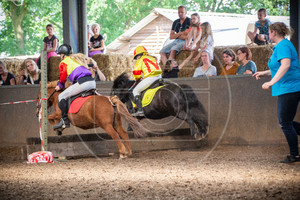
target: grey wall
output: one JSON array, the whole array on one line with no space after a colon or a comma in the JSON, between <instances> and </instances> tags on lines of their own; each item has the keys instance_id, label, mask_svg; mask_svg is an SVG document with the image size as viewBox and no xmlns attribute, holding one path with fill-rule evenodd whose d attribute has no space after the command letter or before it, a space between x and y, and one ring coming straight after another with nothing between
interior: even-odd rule
<instances>
[{"instance_id":1,"label":"grey wall","mask_svg":"<svg viewBox=\"0 0 300 200\"><path fill-rule=\"evenodd\" d=\"M216 142L219 140L223 143L239 143L248 144L271 143L285 142L284 137L277 123L276 110L276 102L277 98L271 96L271 91L265 91L260 88L263 82L269 80L268 78L257 81L251 77L232 76L234 77L213 77L208 79L192 78L173 79L178 83L184 83L192 86L196 94L205 107L208 113L210 122L209 137L209 141ZM19 104L0 106L0 147L8 146L25 145L27 137L39 137L38 119L35 115L36 102ZM36 99L39 90L39 86L13 86L9 87L0 87L0 103ZM180 128L188 128L187 124L179 120L170 117L165 119L152 121L146 119L141 122L152 131L161 131L165 132ZM72 127L64 131L64 135L83 133L94 133L103 132L101 128L86 130ZM108 95L112 86L112 82L97 83L97 87L103 95ZM48 136L53 136L56 134L49 125L48 132ZM296 119L300 122L300 113L298 109Z\"/></svg>"}]
</instances>

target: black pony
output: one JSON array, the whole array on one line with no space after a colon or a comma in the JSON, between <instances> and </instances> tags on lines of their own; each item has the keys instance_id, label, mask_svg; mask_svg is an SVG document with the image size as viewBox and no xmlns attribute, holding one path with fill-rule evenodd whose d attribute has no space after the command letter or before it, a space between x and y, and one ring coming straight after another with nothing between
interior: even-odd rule
<instances>
[{"instance_id":1,"label":"black pony","mask_svg":"<svg viewBox=\"0 0 300 200\"><path fill-rule=\"evenodd\" d=\"M204 137L207 133L208 121L206 112L203 106L198 99L193 90L190 86L183 84L179 85L176 83L168 81L165 81L165 86L159 89L155 95L152 102L147 106L143 108L144 113L146 118L153 119L161 119L170 116L174 116L180 119L185 121L189 124L192 136L196 139L200 139ZM132 108L131 99L132 93L127 90L134 84L134 81L129 79L125 72L116 78L113 84L112 90L112 94L118 96L122 102L126 104L129 110L133 109Z\"/></svg>"}]
</instances>

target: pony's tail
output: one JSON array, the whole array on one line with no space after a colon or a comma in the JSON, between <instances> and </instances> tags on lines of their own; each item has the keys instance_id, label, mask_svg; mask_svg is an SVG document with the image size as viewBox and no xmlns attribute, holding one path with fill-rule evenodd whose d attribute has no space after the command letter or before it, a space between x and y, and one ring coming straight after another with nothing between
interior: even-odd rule
<instances>
[{"instance_id":1,"label":"pony's tail","mask_svg":"<svg viewBox=\"0 0 300 200\"><path fill-rule=\"evenodd\" d=\"M133 131L135 137L146 137L147 135L145 128L143 127L137 119L130 115L130 114L128 111L126 106L116 97L113 100L113 104L114 102L117 106L117 110L121 117L129 124Z\"/></svg>"}]
</instances>

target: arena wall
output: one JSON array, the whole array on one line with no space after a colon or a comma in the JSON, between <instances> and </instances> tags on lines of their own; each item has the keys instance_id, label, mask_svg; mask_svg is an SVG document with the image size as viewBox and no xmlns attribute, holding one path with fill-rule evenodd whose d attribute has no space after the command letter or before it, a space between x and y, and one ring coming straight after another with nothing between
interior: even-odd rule
<instances>
[{"instance_id":1,"label":"arena wall","mask_svg":"<svg viewBox=\"0 0 300 200\"><path fill-rule=\"evenodd\" d=\"M220 142L234 144L275 144L285 142L284 137L277 123L276 110L276 98L271 96L271 91L262 91L261 86L263 82L269 80L266 78L257 81L253 78L249 76L233 76L229 77L192 78L172 79L179 84L187 84L193 87L194 91L208 112L210 126L209 131L208 141L212 143ZM23 104L5 105L0 106L0 120L1 124L0 135L0 147L6 147L26 145L27 138L34 137L39 137L39 127L38 120L35 114L36 107L36 103L21 103ZM16 86L6 87L4 86L0 88L0 103L36 99L39 91L39 86ZM148 129L154 132L170 132L176 129L184 129L188 128L186 123L170 117L162 120L150 121L146 119L141 121ZM84 130L72 127L64 131L64 135L95 133L100 133L104 131L100 128L89 130ZM109 95L111 90L112 82L98 82L97 87L102 95ZM48 131L48 136L56 136L49 124ZM300 122L300 111L295 118Z\"/></svg>"}]
</instances>

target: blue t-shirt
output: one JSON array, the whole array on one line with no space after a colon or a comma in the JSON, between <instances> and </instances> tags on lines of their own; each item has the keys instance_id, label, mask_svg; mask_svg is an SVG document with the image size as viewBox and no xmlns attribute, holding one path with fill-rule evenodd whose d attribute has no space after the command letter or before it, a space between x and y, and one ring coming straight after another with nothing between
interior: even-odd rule
<instances>
[{"instance_id":1,"label":"blue t-shirt","mask_svg":"<svg viewBox=\"0 0 300 200\"><path fill-rule=\"evenodd\" d=\"M284 39L278 43L274 48L273 46L273 53L268 62L268 66L271 72L272 79L274 77L278 70L281 65L280 60L286 58L288 58L292 61L288 70L281 79L272 86L272 96L277 96L288 93L299 92L300 90L300 70L298 57L296 49L290 41L286 39Z\"/></svg>"},{"instance_id":2,"label":"blue t-shirt","mask_svg":"<svg viewBox=\"0 0 300 200\"><path fill-rule=\"evenodd\" d=\"M255 26L255 28L259 29L259 33L260 32L259 34L263 34L269 35L269 27L271 23L269 19L265 19L265 22L263 26L261 25L260 21L256 21Z\"/></svg>"},{"instance_id":3,"label":"blue t-shirt","mask_svg":"<svg viewBox=\"0 0 300 200\"><path fill-rule=\"evenodd\" d=\"M211 65L208 69L204 70L203 70L202 66L200 66L196 68L194 73L193 76L194 77L212 76L217 76L217 71L215 66Z\"/></svg>"},{"instance_id":4,"label":"blue t-shirt","mask_svg":"<svg viewBox=\"0 0 300 200\"><path fill-rule=\"evenodd\" d=\"M256 73L257 69L256 64L252 61L250 60L244 67L242 63L238 68L236 73L240 75L244 75L244 71L245 73L247 69L248 70L252 71L252 74Z\"/></svg>"}]
</instances>

